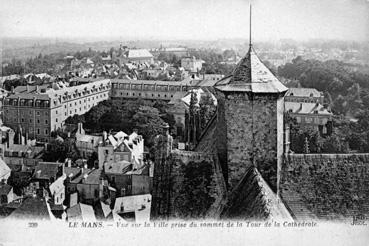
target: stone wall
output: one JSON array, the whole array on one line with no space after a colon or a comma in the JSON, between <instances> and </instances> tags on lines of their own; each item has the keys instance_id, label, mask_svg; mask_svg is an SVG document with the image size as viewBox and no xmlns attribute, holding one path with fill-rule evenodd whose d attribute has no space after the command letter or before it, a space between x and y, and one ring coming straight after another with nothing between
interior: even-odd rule
<instances>
[{"instance_id":1,"label":"stone wall","mask_svg":"<svg viewBox=\"0 0 369 246\"><path fill-rule=\"evenodd\" d=\"M202 218L208 217L217 218L221 210L222 202L225 201L226 191L225 183L219 167L216 155L199 152L183 151L175 150L161 163L156 164L156 171L154 177L153 205L152 207L153 219L189 218L191 217Z\"/></svg>"},{"instance_id":2,"label":"stone wall","mask_svg":"<svg viewBox=\"0 0 369 246\"><path fill-rule=\"evenodd\" d=\"M289 154L286 158L281 171L280 193L282 198L297 217L299 210L306 208L313 214L322 219L337 219L348 218L354 215L362 214L369 215L369 154Z\"/></svg>"},{"instance_id":3,"label":"stone wall","mask_svg":"<svg viewBox=\"0 0 369 246\"><path fill-rule=\"evenodd\" d=\"M257 166L261 174L275 192L277 187L277 169L280 165L282 160L283 146L283 98L274 95L264 94L259 95L242 93L231 93L226 95L224 106L224 119L222 116L222 111L218 110L219 115L218 117L220 122L224 121L226 128L216 131L219 133L225 130L227 134L225 139L227 150L228 176L229 184L231 189L235 187L250 166Z\"/></svg>"}]
</instances>

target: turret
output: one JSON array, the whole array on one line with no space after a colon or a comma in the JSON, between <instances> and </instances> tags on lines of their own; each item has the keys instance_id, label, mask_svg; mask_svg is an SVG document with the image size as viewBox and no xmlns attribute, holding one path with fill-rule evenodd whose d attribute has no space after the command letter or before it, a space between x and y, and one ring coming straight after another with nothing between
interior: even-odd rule
<instances>
[{"instance_id":1,"label":"turret","mask_svg":"<svg viewBox=\"0 0 369 246\"><path fill-rule=\"evenodd\" d=\"M232 189L236 187L238 182L240 182L248 167L253 166L257 168L267 181L273 190L276 191L278 182L277 171L281 166L283 151L283 127L284 95L288 90L269 70L259 59L251 45L246 55L237 65L231 76L222 79L215 86L218 102L218 129L218 134L223 135L221 142L218 146L218 151L227 163L225 177L228 175L228 180L229 188Z\"/></svg>"}]
</instances>

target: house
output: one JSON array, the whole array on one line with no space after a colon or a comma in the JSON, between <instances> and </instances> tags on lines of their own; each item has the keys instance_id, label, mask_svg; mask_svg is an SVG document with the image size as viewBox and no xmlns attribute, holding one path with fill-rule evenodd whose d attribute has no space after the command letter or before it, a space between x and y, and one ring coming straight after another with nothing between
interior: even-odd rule
<instances>
[{"instance_id":1,"label":"house","mask_svg":"<svg viewBox=\"0 0 369 246\"><path fill-rule=\"evenodd\" d=\"M107 188L106 184L102 178L102 170L98 169L93 169L88 172L84 172L83 176L71 181L72 184L72 182L76 183L76 189L78 193L80 201L87 204L94 204L100 200L100 198L103 198L104 194L104 188L105 186Z\"/></svg>"},{"instance_id":2,"label":"house","mask_svg":"<svg viewBox=\"0 0 369 246\"><path fill-rule=\"evenodd\" d=\"M20 169L24 166L30 167L34 167L38 162L43 154L44 147L40 146L35 146L35 141L29 140L27 135L22 137L22 129L19 129L17 134L10 128L2 126L1 131L2 138L0 146L0 155L3 159L8 165L11 169L16 170ZM14 140L16 137L19 143L15 145Z\"/></svg>"},{"instance_id":3,"label":"house","mask_svg":"<svg viewBox=\"0 0 369 246\"><path fill-rule=\"evenodd\" d=\"M33 182L39 182L40 186L46 189L48 189L50 185L56 181L59 177L63 176L64 170L64 165L63 163L53 162L39 162L35 168L33 178L32 177Z\"/></svg>"},{"instance_id":4,"label":"house","mask_svg":"<svg viewBox=\"0 0 369 246\"><path fill-rule=\"evenodd\" d=\"M58 177L54 182L50 184L49 189L50 194L52 199L52 203L55 205L62 205L65 199L65 190L64 181L66 177L66 175L61 175L63 176Z\"/></svg>"},{"instance_id":5,"label":"house","mask_svg":"<svg viewBox=\"0 0 369 246\"><path fill-rule=\"evenodd\" d=\"M315 89L311 88L290 88L287 93L285 99L285 112L296 119L297 123L304 127L311 127L319 131L323 135L330 135L332 132L332 119L333 115L331 111L327 108L323 106L324 98L323 94Z\"/></svg>"},{"instance_id":6,"label":"house","mask_svg":"<svg viewBox=\"0 0 369 246\"><path fill-rule=\"evenodd\" d=\"M152 199L150 194L143 194L145 195L140 195L120 197L116 199L113 211L113 213L116 213L124 219L128 221L136 221L134 222L143 221L149 221L150 219L151 205L151 201Z\"/></svg>"},{"instance_id":7,"label":"house","mask_svg":"<svg viewBox=\"0 0 369 246\"><path fill-rule=\"evenodd\" d=\"M104 163L104 172L107 178L110 185L115 188L116 192L116 197L135 195L146 194L150 193L150 182L149 169L145 166L140 169L136 170L132 170L132 163L122 160L124 161L114 162L113 161Z\"/></svg>"},{"instance_id":8,"label":"house","mask_svg":"<svg viewBox=\"0 0 369 246\"><path fill-rule=\"evenodd\" d=\"M324 102L324 96L322 92L320 92L314 88L289 88L285 96L285 102L295 102L310 103L314 103L318 102L321 104L325 103Z\"/></svg>"},{"instance_id":9,"label":"house","mask_svg":"<svg viewBox=\"0 0 369 246\"><path fill-rule=\"evenodd\" d=\"M144 153L144 140L141 135L138 135L135 131L129 135L121 131L114 135L110 135L109 137L104 136L103 144L98 147L98 152L99 168L102 168L105 162L109 162L111 161L116 162L124 160L132 163L135 168L137 168L143 165Z\"/></svg>"},{"instance_id":10,"label":"house","mask_svg":"<svg viewBox=\"0 0 369 246\"><path fill-rule=\"evenodd\" d=\"M87 159L95 152L97 153L99 143L101 143L103 139L102 136L87 135L83 129L83 127L82 123L78 123L78 127L77 131L75 135L76 141L76 147L80 153L82 157L82 158Z\"/></svg>"},{"instance_id":11,"label":"house","mask_svg":"<svg viewBox=\"0 0 369 246\"><path fill-rule=\"evenodd\" d=\"M13 187L5 183L0 183L0 205L7 204L13 201L14 197L13 191Z\"/></svg>"},{"instance_id":12,"label":"house","mask_svg":"<svg viewBox=\"0 0 369 246\"><path fill-rule=\"evenodd\" d=\"M142 64L146 63L150 64L153 63L153 56L148 50L144 49L125 49L122 53L118 58L120 65L122 66L127 63L131 63L137 66Z\"/></svg>"},{"instance_id":13,"label":"house","mask_svg":"<svg viewBox=\"0 0 369 246\"><path fill-rule=\"evenodd\" d=\"M185 70L190 72L193 73L199 72L202 68L202 63L203 65L204 61L200 59L196 59L196 57L192 56L194 57L186 57L181 59L181 68L182 66Z\"/></svg>"}]
</instances>

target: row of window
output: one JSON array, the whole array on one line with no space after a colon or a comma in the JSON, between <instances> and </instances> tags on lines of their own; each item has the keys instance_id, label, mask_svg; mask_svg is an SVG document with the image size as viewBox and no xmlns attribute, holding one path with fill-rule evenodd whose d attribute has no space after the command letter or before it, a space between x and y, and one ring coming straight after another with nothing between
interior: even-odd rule
<instances>
[{"instance_id":1,"label":"row of window","mask_svg":"<svg viewBox=\"0 0 369 246\"><path fill-rule=\"evenodd\" d=\"M135 93L131 93L132 94L128 93L128 92L126 93L120 92L120 96L141 96L143 95L141 93L137 93L137 95ZM161 97L161 94L157 94L157 96L155 94L151 94L151 97L157 97ZM143 94L147 97L150 97L150 94L147 93ZM164 94L163 97L165 98L170 97L166 95L168 94ZM173 98L173 94L169 96L171 97L172 98ZM117 93L116 93L117 95L119 94Z\"/></svg>"},{"instance_id":2,"label":"row of window","mask_svg":"<svg viewBox=\"0 0 369 246\"><path fill-rule=\"evenodd\" d=\"M42 111L36 111L36 116L40 116L42 115ZM43 114L44 116L48 116L49 114L49 112L48 111L44 111ZM33 112L35 112L31 110L27 112L29 112L29 115L33 115ZM8 116L9 113L9 110L7 109L6 108L5 112ZM25 115L25 112L21 111L21 115Z\"/></svg>"},{"instance_id":3,"label":"row of window","mask_svg":"<svg viewBox=\"0 0 369 246\"><path fill-rule=\"evenodd\" d=\"M85 102L83 103L89 102L95 99L103 98L103 97L108 96L105 93L104 94L96 95L96 98L93 96L90 98L85 99L87 98L85 98L83 102ZM71 103L68 105L71 107L73 107L73 104ZM67 108L67 104L65 104L64 106L65 110ZM74 102L74 106L77 106L77 102ZM80 99L79 104L82 104L82 100L81 101Z\"/></svg>"},{"instance_id":4,"label":"row of window","mask_svg":"<svg viewBox=\"0 0 369 246\"><path fill-rule=\"evenodd\" d=\"M309 123L309 124L314 122L314 124L325 124L327 123L327 119L322 119L318 117L303 117L297 116L296 119L297 122L300 123L301 123L303 119L305 123Z\"/></svg>"},{"instance_id":5,"label":"row of window","mask_svg":"<svg viewBox=\"0 0 369 246\"><path fill-rule=\"evenodd\" d=\"M176 85L177 86L171 85L156 85L140 84L120 83L113 83L113 88L119 89L132 90L138 90L157 91L187 91L187 90L192 88L192 87Z\"/></svg>"},{"instance_id":6,"label":"row of window","mask_svg":"<svg viewBox=\"0 0 369 246\"><path fill-rule=\"evenodd\" d=\"M320 100L316 98L308 99L304 98L306 99L302 98L292 98L286 97L285 100L287 102L294 102L309 103L316 103L317 101L321 101Z\"/></svg>"}]
</instances>

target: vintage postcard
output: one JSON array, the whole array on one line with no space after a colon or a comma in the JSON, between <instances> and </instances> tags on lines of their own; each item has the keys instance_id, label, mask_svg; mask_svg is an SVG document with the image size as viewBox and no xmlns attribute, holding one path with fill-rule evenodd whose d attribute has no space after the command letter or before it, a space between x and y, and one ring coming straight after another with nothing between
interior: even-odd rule
<instances>
[{"instance_id":1,"label":"vintage postcard","mask_svg":"<svg viewBox=\"0 0 369 246\"><path fill-rule=\"evenodd\" d=\"M0 0L0 138L0 246L17 245L324 245L369 245L369 0L143 0L134 1L124 0Z\"/></svg>"}]
</instances>

